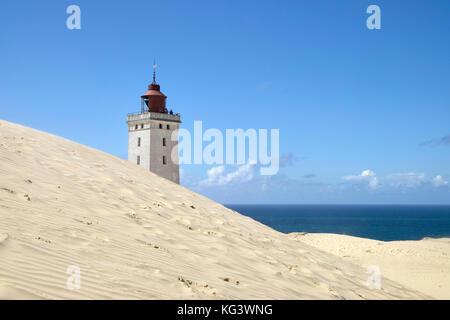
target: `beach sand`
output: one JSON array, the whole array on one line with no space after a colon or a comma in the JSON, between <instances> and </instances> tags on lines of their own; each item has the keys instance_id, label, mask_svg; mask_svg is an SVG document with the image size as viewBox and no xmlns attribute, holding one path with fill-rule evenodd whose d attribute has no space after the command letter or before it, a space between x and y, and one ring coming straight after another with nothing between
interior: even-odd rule
<instances>
[{"instance_id":1,"label":"beach sand","mask_svg":"<svg viewBox=\"0 0 450 320\"><path fill-rule=\"evenodd\" d=\"M414 289L411 282L404 284L383 278L381 290L367 288L368 275L365 268L274 230L202 196L116 157L52 135L0 120L0 299L427 299L431 296ZM79 268L81 277L79 289L68 270Z\"/></svg>"},{"instance_id":2,"label":"beach sand","mask_svg":"<svg viewBox=\"0 0 450 320\"><path fill-rule=\"evenodd\" d=\"M426 238L420 241L395 241L387 242L335 234L310 234L292 233L291 236L299 241L333 254L348 261L366 268L370 266L378 266L382 276L398 282L438 299L450 299L450 238L436 239Z\"/></svg>"}]
</instances>

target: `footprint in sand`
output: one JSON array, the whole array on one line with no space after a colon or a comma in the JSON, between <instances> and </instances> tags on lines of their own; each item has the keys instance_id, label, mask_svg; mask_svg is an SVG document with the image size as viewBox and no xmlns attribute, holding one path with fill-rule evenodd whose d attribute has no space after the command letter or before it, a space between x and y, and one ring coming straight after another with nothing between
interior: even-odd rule
<instances>
[{"instance_id":1,"label":"footprint in sand","mask_svg":"<svg viewBox=\"0 0 450 320\"><path fill-rule=\"evenodd\" d=\"M15 191L8 188L2 187L1 186L0 190L7 192L11 194L15 194Z\"/></svg>"},{"instance_id":2,"label":"footprint in sand","mask_svg":"<svg viewBox=\"0 0 450 320\"><path fill-rule=\"evenodd\" d=\"M220 278L225 282L226 282L236 285L236 286L240 285L240 281L231 279L227 277L223 278Z\"/></svg>"},{"instance_id":3,"label":"footprint in sand","mask_svg":"<svg viewBox=\"0 0 450 320\"><path fill-rule=\"evenodd\" d=\"M332 287L325 283L318 283L314 281L313 281L322 291L331 295L337 299L341 300L345 300L345 298L335 291Z\"/></svg>"},{"instance_id":4,"label":"footprint in sand","mask_svg":"<svg viewBox=\"0 0 450 320\"><path fill-rule=\"evenodd\" d=\"M51 244L51 241L47 239L45 239L39 236L35 237L35 239L43 242L49 244Z\"/></svg>"},{"instance_id":5,"label":"footprint in sand","mask_svg":"<svg viewBox=\"0 0 450 320\"><path fill-rule=\"evenodd\" d=\"M153 206L157 208L161 207L165 207L165 203L157 201L155 202L153 202Z\"/></svg>"},{"instance_id":6,"label":"footprint in sand","mask_svg":"<svg viewBox=\"0 0 450 320\"><path fill-rule=\"evenodd\" d=\"M185 285L185 287L189 289L193 292L197 294L211 295L216 296L217 294L217 290L209 285L210 284L199 284L193 281L183 278L185 277L180 276L179 275L178 280Z\"/></svg>"},{"instance_id":7,"label":"footprint in sand","mask_svg":"<svg viewBox=\"0 0 450 320\"><path fill-rule=\"evenodd\" d=\"M124 181L129 183L131 184L135 184L135 181L129 177L127 176L121 176L120 178Z\"/></svg>"},{"instance_id":8,"label":"footprint in sand","mask_svg":"<svg viewBox=\"0 0 450 320\"><path fill-rule=\"evenodd\" d=\"M155 249L161 250L167 252L168 252L168 250L159 246L159 245L154 244L143 240L137 239L136 240L137 242L143 245L148 246Z\"/></svg>"},{"instance_id":9,"label":"footprint in sand","mask_svg":"<svg viewBox=\"0 0 450 320\"><path fill-rule=\"evenodd\" d=\"M4 243L5 243L8 238L8 234L6 233L0 233L0 245Z\"/></svg>"},{"instance_id":10,"label":"footprint in sand","mask_svg":"<svg viewBox=\"0 0 450 320\"><path fill-rule=\"evenodd\" d=\"M203 234L214 237L222 238L226 236L222 233L217 231L211 231L207 230L203 232Z\"/></svg>"},{"instance_id":11,"label":"footprint in sand","mask_svg":"<svg viewBox=\"0 0 450 320\"><path fill-rule=\"evenodd\" d=\"M82 220L78 219L73 219L76 221L80 223L88 225L88 226L93 224L93 222L86 217L82 217L84 218Z\"/></svg>"},{"instance_id":12,"label":"footprint in sand","mask_svg":"<svg viewBox=\"0 0 450 320\"><path fill-rule=\"evenodd\" d=\"M131 211L132 212L127 213L127 216L132 219L138 224L141 225L142 223L141 219L135 212Z\"/></svg>"}]
</instances>

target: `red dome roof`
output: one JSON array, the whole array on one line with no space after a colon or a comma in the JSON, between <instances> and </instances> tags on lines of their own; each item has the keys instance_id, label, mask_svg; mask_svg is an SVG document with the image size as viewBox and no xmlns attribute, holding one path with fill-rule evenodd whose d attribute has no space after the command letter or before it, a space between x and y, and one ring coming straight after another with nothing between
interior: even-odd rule
<instances>
[{"instance_id":1,"label":"red dome roof","mask_svg":"<svg viewBox=\"0 0 450 320\"><path fill-rule=\"evenodd\" d=\"M143 95L141 97L147 106L148 107L148 111L152 112L163 113L168 113L167 109L166 108L166 98L167 98L160 90L160 86L154 82L148 86L148 91Z\"/></svg>"},{"instance_id":2,"label":"red dome roof","mask_svg":"<svg viewBox=\"0 0 450 320\"><path fill-rule=\"evenodd\" d=\"M140 96L143 98L153 96L161 96L165 98L167 97L162 93L160 91L160 86L157 84L151 84L148 86L148 90L144 95Z\"/></svg>"}]
</instances>

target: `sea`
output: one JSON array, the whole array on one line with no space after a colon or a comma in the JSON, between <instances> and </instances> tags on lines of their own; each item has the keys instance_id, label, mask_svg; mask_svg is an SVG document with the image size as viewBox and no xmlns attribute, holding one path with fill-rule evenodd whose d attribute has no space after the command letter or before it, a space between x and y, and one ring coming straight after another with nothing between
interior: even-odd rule
<instances>
[{"instance_id":1,"label":"sea","mask_svg":"<svg viewBox=\"0 0 450 320\"><path fill-rule=\"evenodd\" d=\"M386 241L411 240L420 240L424 238L450 238L450 205L225 205L229 208L254 219L274 229L284 233L297 232L320 233L333 233Z\"/></svg>"}]
</instances>

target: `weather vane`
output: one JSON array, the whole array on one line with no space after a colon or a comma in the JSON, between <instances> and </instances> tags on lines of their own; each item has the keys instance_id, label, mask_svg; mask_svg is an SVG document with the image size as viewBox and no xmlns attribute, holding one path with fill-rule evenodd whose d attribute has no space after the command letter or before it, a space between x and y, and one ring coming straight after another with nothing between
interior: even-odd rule
<instances>
[{"instance_id":1,"label":"weather vane","mask_svg":"<svg viewBox=\"0 0 450 320\"><path fill-rule=\"evenodd\" d=\"M155 85L156 81L156 71L157 65L155 60L154 58L153 71L153 82Z\"/></svg>"}]
</instances>

